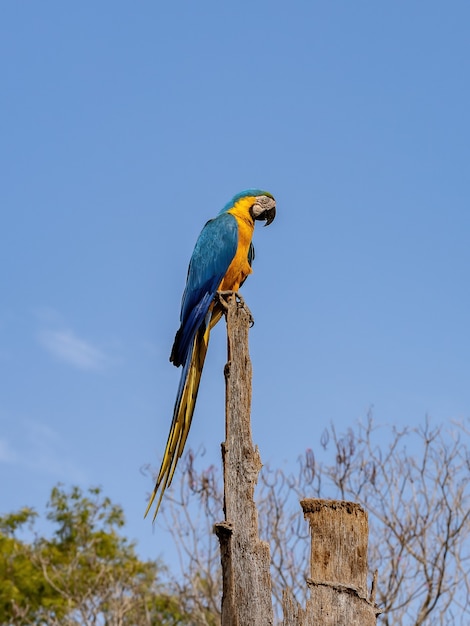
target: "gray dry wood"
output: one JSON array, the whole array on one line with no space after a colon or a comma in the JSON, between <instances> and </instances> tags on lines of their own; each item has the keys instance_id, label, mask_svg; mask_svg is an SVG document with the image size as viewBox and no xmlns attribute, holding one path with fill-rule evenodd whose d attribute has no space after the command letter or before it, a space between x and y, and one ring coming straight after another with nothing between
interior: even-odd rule
<instances>
[{"instance_id":1,"label":"gray dry wood","mask_svg":"<svg viewBox=\"0 0 470 626\"><path fill-rule=\"evenodd\" d=\"M376 626L378 612L373 595L367 592L367 569L368 525L367 514L361 506L351 502L317 499L303 499L301 503L305 518L309 521L311 540L310 576L307 581L311 595L304 611L288 592L284 597L284 615L283 626Z\"/></svg>"},{"instance_id":2,"label":"gray dry wood","mask_svg":"<svg viewBox=\"0 0 470 626\"><path fill-rule=\"evenodd\" d=\"M248 347L248 334L252 316L244 304L233 294L226 300L226 311L228 346L228 361L225 367L226 395L226 441L221 445L224 471L224 503L225 521L216 524L214 528L220 543L223 581L221 626L273 626L269 545L259 539L257 510L254 501L254 491L262 465L258 449L253 446L250 420L252 370ZM309 521L311 536L311 574L307 581L310 591L310 597L305 608L300 607L288 589L284 593L284 615L283 626L375 626L378 612L374 600L375 591L367 595L367 559L368 527L367 514L358 504L340 501L306 499L301 502L305 518Z\"/></svg>"},{"instance_id":3,"label":"gray dry wood","mask_svg":"<svg viewBox=\"0 0 470 626\"><path fill-rule=\"evenodd\" d=\"M259 539L257 510L253 498L259 472L262 466L258 450L253 446L250 420L251 404L251 383L252 371L248 348L248 333L251 321L251 313L234 295L228 298L226 314L228 342L228 361L225 367L226 393L226 440L222 445L224 472L224 497L225 521L215 525L215 531L220 541L223 576L222 626L273 626L270 566L270 553L268 544Z\"/></svg>"}]
</instances>

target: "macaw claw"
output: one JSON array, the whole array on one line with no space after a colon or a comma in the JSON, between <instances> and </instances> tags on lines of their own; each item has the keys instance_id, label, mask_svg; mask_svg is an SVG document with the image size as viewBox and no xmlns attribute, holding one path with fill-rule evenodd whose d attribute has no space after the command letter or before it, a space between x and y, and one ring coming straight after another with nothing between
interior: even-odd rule
<instances>
[{"instance_id":1,"label":"macaw claw","mask_svg":"<svg viewBox=\"0 0 470 626\"><path fill-rule=\"evenodd\" d=\"M239 292L232 291L228 290L229 291L220 291L216 292L216 298L222 308L227 311L228 307L227 302L231 297L235 297L237 304L238 308L242 308L246 311L249 316L250 322L250 328L254 326L254 319L252 314L250 310L246 304L244 299Z\"/></svg>"}]
</instances>

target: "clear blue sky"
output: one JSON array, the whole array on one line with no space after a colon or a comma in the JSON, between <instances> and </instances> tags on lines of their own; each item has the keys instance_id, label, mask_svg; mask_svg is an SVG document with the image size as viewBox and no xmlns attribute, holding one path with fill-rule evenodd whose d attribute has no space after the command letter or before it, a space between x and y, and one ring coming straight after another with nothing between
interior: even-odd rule
<instances>
[{"instance_id":1,"label":"clear blue sky","mask_svg":"<svg viewBox=\"0 0 470 626\"><path fill-rule=\"evenodd\" d=\"M435 423L470 417L469 321L470 317L470 5L466 2L265 2L44 2L3 2L0 8L0 211L0 453L1 513L27 505L41 508L55 483L103 486L105 493L124 506L129 531L145 557L168 554L167 540L142 517L151 483L138 469L146 463L158 466L166 440L179 374L167 360L175 333L188 261L200 229L236 192L251 186L269 189L278 200L277 220L267 229L257 228L255 271L242 289L256 321L249 337L254 371L253 434L264 461L292 463L306 447L317 448L322 428L331 420L341 432L373 408L378 423L419 424L427 413ZM207 463L218 463L223 431L225 331L222 323L213 335L189 444L207 448Z\"/></svg>"}]
</instances>

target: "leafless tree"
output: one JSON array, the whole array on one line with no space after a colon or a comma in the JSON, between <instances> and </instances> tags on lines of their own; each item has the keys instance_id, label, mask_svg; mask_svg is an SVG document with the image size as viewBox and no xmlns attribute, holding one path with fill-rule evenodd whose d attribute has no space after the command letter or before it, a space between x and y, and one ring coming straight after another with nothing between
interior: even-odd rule
<instances>
[{"instance_id":1,"label":"leafless tree","mask_svg":"<svg viewBox=\"0 0 470 626\"><path fill-rule=\"evenodd\" d=\"M337 452L335 465L324 468L326 475L341 493L341 497L357 499L368 510L371 517L370 562L379 572L378 601L384 612L382 620L385 625L398 624L431 625L468 624L470 619L468 588L470 579L470 487L468 476L470 465L470 449L468 445L468 433L463 425L455 424L446 429L439 427L432 428L427 419L421 427L399 431L393 429L388 445L380 446L372 420L368 419L366 425L359 428L357 434L351 433L340 439L333 430L333 443Z\"/></svg>"},{"instance_id":2,"label":"leafless tree","mask_svg":"<svg viewBox=\"0 0 470 626\"><path fill-rule=\"evenodd\" d=\"M289 587L300 602L304 601L306 593L305 577L308 570L309 540L298 502L303 497L336 498L356 501L365 507L370 517L369 564L372 572L378 569L377 603L384 613L379 620L384 626L399 625L462 625L470 623L470 484L469 480L470 460L469 432L463 424L432 427L427 419L418 428L377 427L370 416L364 421L340 436L332 425L322 433L315 457L310 448L301 456L295 474L264 466L257 495L261 535L271 544L273 593L278 613L283 589ZM204 457L188 452L179 484L164 507L164 517L180 551L182 576L178 576L178 592L194 614L200 616L196 626L212 626L219 623L221 580L217 541L212 532L213 524L222 519L223 496L220 477L217 468L195 469Z\"/></svg>"}]
</instances>

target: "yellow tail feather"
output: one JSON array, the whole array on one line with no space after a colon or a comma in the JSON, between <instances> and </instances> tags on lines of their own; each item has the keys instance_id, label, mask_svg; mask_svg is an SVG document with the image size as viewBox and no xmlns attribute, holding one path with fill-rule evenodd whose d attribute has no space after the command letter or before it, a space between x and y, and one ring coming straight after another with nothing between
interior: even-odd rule
<instances>
[{"instance_id":1,"label":"yellow tail feather","mask_svg":"<svg viewBox=\"0 0 470 626\"><path fill-rule=\"evenodd\" d=\"M155 521L165 491L170 485L173 478L178 460L182 455L189 431L194 411L200 381L208 345L210 330L220 319L222 312L215 307L210 323L204 333L196 333L189 366L179 404L175 407L173 419L162 462L155 486L146 510L144 517L147 516L160 488L160 493L153 519Z\"/></svg>"}]
</instances>

